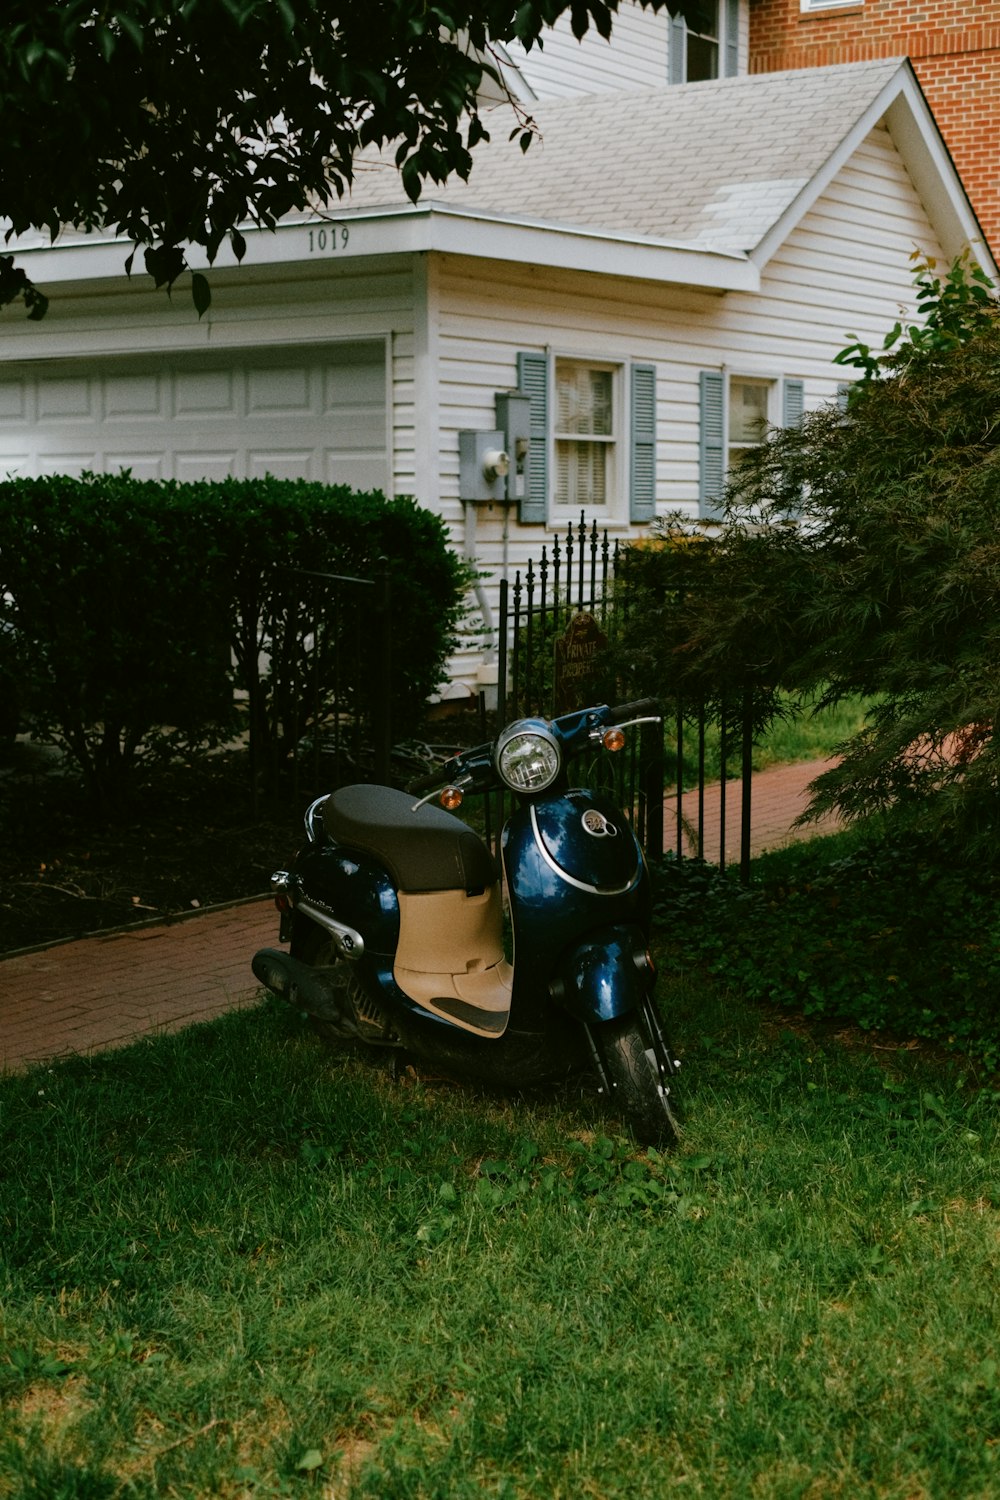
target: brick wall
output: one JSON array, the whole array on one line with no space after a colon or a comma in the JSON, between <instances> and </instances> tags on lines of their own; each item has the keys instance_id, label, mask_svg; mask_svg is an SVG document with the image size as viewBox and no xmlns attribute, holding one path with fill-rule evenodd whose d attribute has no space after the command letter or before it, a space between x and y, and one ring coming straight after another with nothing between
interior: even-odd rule
<instances>
[{"instance_id":1,"label":"brick wall","mask_svg":"<svg viewBox=\"0 0 1000 1500\"><path fill-rule=\"evenodd\" d=\"M863 4L828 12L801 13L799 0L750 0L750 72L765 72L908 55L957 167L995 257L1000 261L1000 4L993 0L864 0Z\"/></svg>"}]
</instances>

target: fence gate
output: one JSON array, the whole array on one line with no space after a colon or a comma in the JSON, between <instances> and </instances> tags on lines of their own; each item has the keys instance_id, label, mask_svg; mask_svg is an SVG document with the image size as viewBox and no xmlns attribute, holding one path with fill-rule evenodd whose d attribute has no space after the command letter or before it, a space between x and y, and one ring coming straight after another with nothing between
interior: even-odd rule
<instances>
[{"instance_id":1,"label":"fence gate","mask_svg":"<svg viewBox=\"0 0 1000 1500\"><path fill-rule=\"evenodd\" d=\"M612 675L602 656L604 647L619 637L628 615L627 573L622 567L620 545L583 516L541 547L541 556L500 584L498 720L503 723L535 713L547 717L592 703L624 701L640 695L633 684ZM677 696L664 703L664 735L651 725L632 737L621 759L603 753L587 779L614 774L608 788L618 799L651 858L669 849L679 858L706 858L706 848L717 845L717 860L724 869L737 825L741 879L749 879L753 701L747 692L738 703L727 704L711 721L703 705ZM721 777L708 787L706 781L706 743L710 734L717 740Z\"/></svg>"}]
</instances>

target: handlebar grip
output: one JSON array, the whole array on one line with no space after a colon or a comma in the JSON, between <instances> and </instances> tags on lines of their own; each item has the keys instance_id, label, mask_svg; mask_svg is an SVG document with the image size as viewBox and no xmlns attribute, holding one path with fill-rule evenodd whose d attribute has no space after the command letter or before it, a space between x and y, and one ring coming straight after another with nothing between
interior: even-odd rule
<instances>
[{"instance_id":1,"label":"handlebar grip","mask_svg":"<svg viewBox=\"0 0 1000 1500\"><path fill-rule=\"evenodd\" d=\"M609 712L612 722L621 722L625 720L649 716L662 716L662 707L658 699L648 698L624 703L610 708Z\"/></svg>"},{"instance_id":2,"label":"handlebar grip","mask_svg":"<svg viewBox=\"0 0 1000 1500\"><path fill-rule=\"evenodd\" d=\"M409 791L414 794L422 794L433 790L439 786L444 786L448 780L444 772L444 765L412 781L408 785Z\"/></svg>"}]
</instances>

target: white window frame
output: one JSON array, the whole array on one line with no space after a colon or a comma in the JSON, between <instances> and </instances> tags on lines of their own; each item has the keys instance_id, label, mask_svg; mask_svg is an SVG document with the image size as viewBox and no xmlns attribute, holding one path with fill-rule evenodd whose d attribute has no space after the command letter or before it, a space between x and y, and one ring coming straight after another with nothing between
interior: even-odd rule
<instances>
[{"instance_id":1,"label":"white window frame","mask_svg":"<svg viewBox=\"0 0 1000 1500\"><path fill-rule=\"evenodd\" d=\"M865 0L800 0L800 13L809 14L847 9L861 8Z\"/></svg>"},{"instance_id":2,"label":"white window frame","mask_svg":"<svg viewBox=\"0 0 1000 1500\"><path fill-rule=\"evenodd\" d=\"M628 523L628 488L626 468L629 443L626 403L627 360L595 356L572 351L554 351L550 362L549 423L550 523L577 519L582 511L587 520L596 520L610 527ZM558 406L558 373L560 365L608 372L612 375L611 417L612 433L608 436L560 432L557 426ZM556 500L558 484L557 451L559 442L594 442L610 451L606 472L606 504L597 505L571 500L561 503Z\"/></svg>"},{"instance_id":3,"label":"white window frame","mask_svg":"<svg viewBox=\"0 0 1000 1500\"><path fill-rule=\"evenodd\" d=\"M716 68L716 80L735 75L739 70L740 36L738 19L731 15L728 0L714 0L717 7ZM686 21L680 13L671 13L668 29L668 55L667 72L669 85L683 85L689 83L688 56L688 40L690 36L701 37L705 34L689 30Z\"/></svg>"},{"instance_id":4,"label":"white window frame","mask_svg":"<svg viewBox=\"0 0 1000 1500\"><path fill-rule=\"evenodd\" d=\"M781 424L781 396L782 382L780 377L742 369L725 370L724 438L725 472L727 476L733 471L731 456L737 447L744 451L750 451L757 443L734 443L731 436L732 424L732 399L733 383L744 383L765 387L767 392L765 419L766 425L759 441L766 435L767 430Z\"/></svg>"}]
</instances>

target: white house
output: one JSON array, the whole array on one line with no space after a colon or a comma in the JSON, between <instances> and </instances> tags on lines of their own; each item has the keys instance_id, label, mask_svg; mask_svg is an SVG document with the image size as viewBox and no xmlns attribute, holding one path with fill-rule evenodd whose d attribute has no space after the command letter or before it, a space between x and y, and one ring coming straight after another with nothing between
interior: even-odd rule
<instances>
[{"instance_id":1,"label":"white house","mask_svg":"<svg viewBox=\"0 0 1000 1500\"><path fill-rule=\"evenodd\" d=\"M183 289L171 300L123 274L126 245L70 232L54 247L24 246L18 258L53 299L48 317L36 326L9 310L0 319L0 474L130 468L136 475L179 479L272 473L412 494L445 517L456 545L475 554L494 579L536 553L545 531L587 514L622 538L641 533L656 513L714 514L726 465L764 419L779 424L834 396L845 372L831 361L852 334L878 342L901 308L914 311L910 257L914 249L948 260L968 245L991 276L996 271L909 63L899 60L689 83L626 89L595 64L597 42L578 55L580 92L528 102L541 134L526 154L510 139L509 105L498 107L492 141L478 149L470 183L430 188L417 205L407 203L392 165L368 161L338 215L284 223L274 233L250 233L244 264L220 258L211 274L213 306L199 322ZM503 403L512 391L529 396L525 476L493 481L493 503L473 502L469 491L483 480L481 460L459 463L462 444L494 448L493 432L515 451L519 403ZM668 73L676 21L623 11L622 47L659 35L656 68ZM543 92L538 57L507 58L523 94ZM733 24L729 67L739 67L741 7L720 0L716 13ZM455 664L459 678L476 681L480 641ZM712 65L725 75L725 24Z\"/></svg>"}]
</instances>

